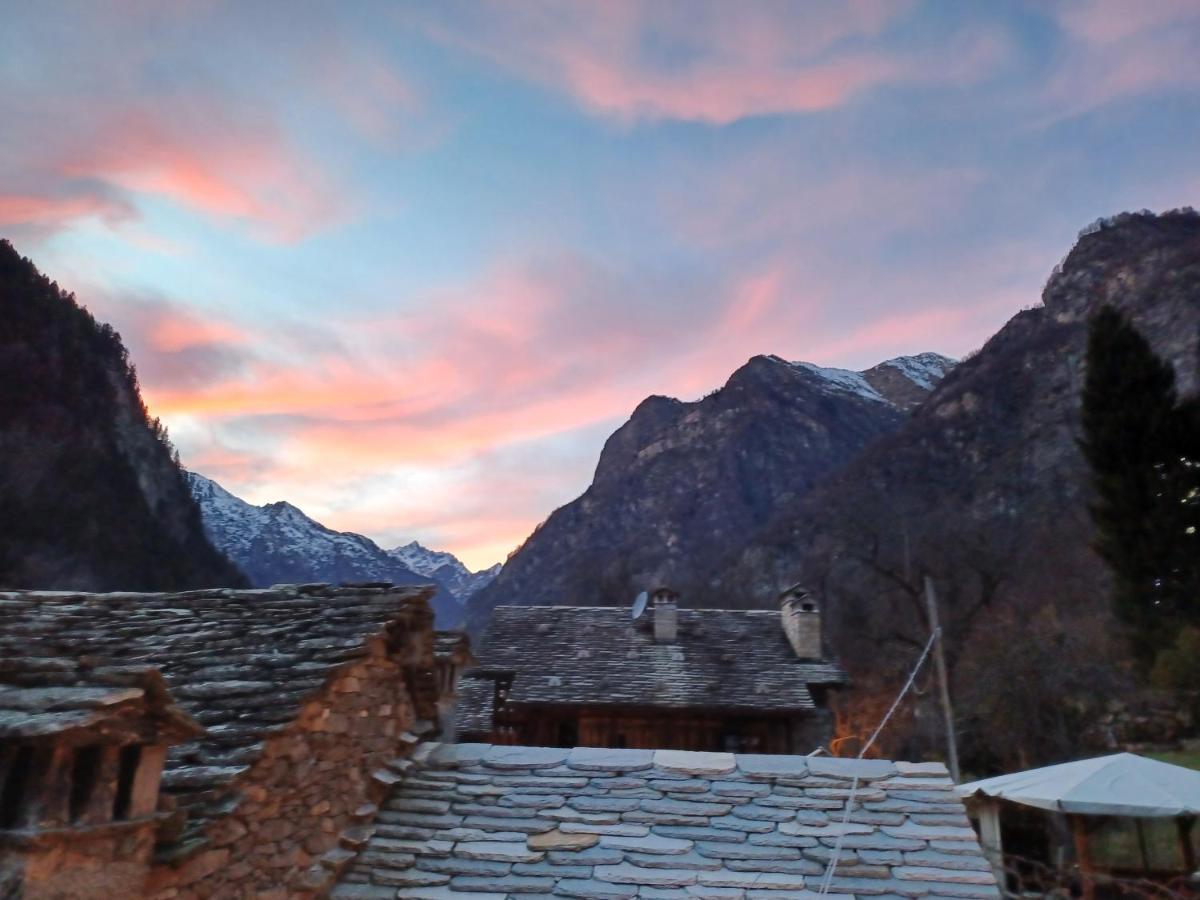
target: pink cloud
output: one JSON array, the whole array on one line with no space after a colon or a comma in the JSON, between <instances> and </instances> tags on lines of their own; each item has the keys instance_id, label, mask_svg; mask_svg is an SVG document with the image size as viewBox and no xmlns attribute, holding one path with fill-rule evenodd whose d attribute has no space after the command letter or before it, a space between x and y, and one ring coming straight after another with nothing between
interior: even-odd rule
<instances>
[{"instance_id":1,"label":"pink cloud","mask_svg":"<svg viewBox=\"0 0 1200 900\"><path fill-rule=\"evenodd\" d=\"M1200 21L1200 8L1191 0L1165 0L1135 4L1112 0L1065 0L1052 7L1051 13L1067 40L1054 74L1040 95L1040 103L1050 108L1048 122L1085 113L1114 101L1166 90L1193 89L1200 85L1200 42L1195 38Z\"/></svg>"},{"instance_id":2,"label":"pink cloud","mask_svg":"<svg viewBox=\"0 0 1200 900\"><path fill-rule=\"evenodd\" d=\"M724 125L752 116L817 112L838 107L875 88L892 84L963 81L993 68L1002 49L998 40L954 40L932 61L927 55L888 49L881 43L887 29L910 13L913 3L876 0L822 4L765 3L736 5L718 2L662 4L624 0L599 4L571 4L542 0L518 4L474 4L449 23L444 15L427 28L441 41L473 51L540 83L568 93L589 110L623 120L674 119Z\"/></svg>"}]
</instances>

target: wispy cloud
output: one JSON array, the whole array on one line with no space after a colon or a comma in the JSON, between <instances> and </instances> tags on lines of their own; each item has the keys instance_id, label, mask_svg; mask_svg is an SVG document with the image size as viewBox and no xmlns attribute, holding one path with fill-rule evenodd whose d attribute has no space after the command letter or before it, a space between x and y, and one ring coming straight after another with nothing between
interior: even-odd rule
<instances>
[{"instance_id":1,"label":"wispy cloud","mask_svg":"<svg viewBox=\"0 0 1200 900\"><path fill-rule=\"evenodd\" d=\"M521 4L484 3L457 8L442 4L427 26L433 34L451 45L467 48L542 84L566 91L588 110L620 119L676 119L721 125L759 115L814 112L833 108L874 87L912 78L918 73L914 62L873 43L893 22L904 17L914 4L868 0L816 4L764 3L737 6L716 2L665 4L621 1L599 4L575 4L540 0Z\"/></svg>"}]
</instances>

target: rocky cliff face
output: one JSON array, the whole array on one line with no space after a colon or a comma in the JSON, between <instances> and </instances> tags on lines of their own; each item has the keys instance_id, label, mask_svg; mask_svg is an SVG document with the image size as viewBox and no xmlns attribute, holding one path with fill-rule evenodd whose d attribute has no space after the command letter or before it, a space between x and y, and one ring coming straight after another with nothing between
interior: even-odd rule
<instances>
[{"instance_id":1,"label":"rocky cliff face","mask_svg":"<svg viewBox=\"0 0 1200 900\"><path fill-rule=\"evenodd\" d=\"M386 581L395 584L436 584L439 589L431 602L440 628L455 627L463 617L462 602L479 583L488 581L487 573L470 573L452 554L429 551L415 542L390 553L362 534L335 531L310 518L294 505L281 501L258 506L250 504L198 473L189 472L185 475L202 513L205 530L213 542L243 569L254 587L266 587L281 583Z\"/></svg>"},{"instance_id":2,"label":"rocky cliff face","mask_svg":"<svg viewBox=\"0 0 1200 900\"><path fill-rule=\"evenodd\" d=\"M766 605L782 581L803 579L824 598L832 640L863 692L895 675L929 633L921 595L923 575L932 576L940 598L954 690L969 754L998 765L1023 757L1032 763L1083 750L1080 731L1121 686L1119 661L1125 652L1109 610L1107 570L1091 550L1088 471L1080 452L1080 393L1084 382L1088 318L1104 302L1124 310L1160 354L1174 365L1183 391L1196 390L1200 363L1200 217L1193 213L1120 215L1086 230L1043 290L1043 304L1018 314L975 355L956 366L909 419L811 492L776 509L771 521L724 559L714 593L739 589Z\"/></svg>"},{"instance_id":3,"label":"rocky cliff face","mask_svg":"<svg viewBox=\"0 0 1200 900\"><path fill-rule=\"evenodd\" d=\"M171 590L244 584L244 576L208 542L200 518L163 430L148 416L119 334L99 323L4 241L0 241L0 585L17 588L104 590Z\"/></svg>"},{"instance_id":4,"label":"rocky cliff face","mask_svg":"<svg viewBox=\"0 0 1200 900\"><path fill-rule=\"evenodd\" d=\"M510 559L495 580L471 601L469 620L476 625L499 603L602 605L629 603L637 591L665 581L691 597L707 591L716 573L712 563L743 543L780 508L799 501L822 479L881 436L900 426L914 397L935 385L953 362L934 353L889 362L863 373L789 362L774 356L755 357L732 375L724 387L700 401L688 403L665 397L649 397L606 442L591 486L580 498L556 511ZM720 605L742 606L741 594L724 598Z\"/></svg>"},{"instance_id":5,"label":"rocky cliff face","mask_svg":"<svg viewBox=\"0 0 1200 900\"><path fill-rule=\"evenodd\" d=\"M847 548L869 535L879 535L881 544L893 544L906 531L911 555L916 542L975 543L1011 559L1052 552L1085 557L1091 530L1087 515L1088 474L1077 445L1089 315L1104 302L1126 311L1160 354L1174 365L1183 394L1197 389L1200 360L1200 215L1183 212L1162 215L1126 214L1088 228L1046 285L1042 305L1019 313L974 356L956 366L904 424L807 497L784 506L743 552L737 578L753 578L756 595L765 602L776 577L791 576L804 564L815 578L834 554L855 555ZM1051 532L1056 536L1050 544L1031 545ZM1094 589L1102 583L1103 573L1094 568Z\"/></svg>"}]
</instances>

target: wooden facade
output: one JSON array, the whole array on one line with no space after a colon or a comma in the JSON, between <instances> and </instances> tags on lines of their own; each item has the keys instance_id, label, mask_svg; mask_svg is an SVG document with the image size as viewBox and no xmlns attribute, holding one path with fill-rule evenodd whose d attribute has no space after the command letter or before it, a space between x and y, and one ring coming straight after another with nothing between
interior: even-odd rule
<instances>
[{"instance_id":1,"label":"wooden facade","mask_svg":"<svg viewBox=\"0 0 1200 900\"><path fill-rule=\"evenodd\" d=\"M587 746L592 747L661 749L778 754L809 752L821 742L818 733L825 717L821 710L800 718L769 714L734 715L724 711L685 710L625 709L593 706L576 708L564 707L506 709L495 717L494 730L485 739L491 743L557 747Z\"/></svg>"}]
</instances>

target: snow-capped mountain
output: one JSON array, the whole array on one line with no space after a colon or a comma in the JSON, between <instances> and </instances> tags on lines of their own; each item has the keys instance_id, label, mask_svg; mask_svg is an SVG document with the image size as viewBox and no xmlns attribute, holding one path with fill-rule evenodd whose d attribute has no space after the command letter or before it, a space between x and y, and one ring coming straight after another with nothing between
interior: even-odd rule
<instances>
[{"instance_id":1,"label":"snow-capped mountain","mask_svg":"<svg viewBox=\"0 0 1200 900\"><path fill-rule=\"evenodd\" d=\"M909 409L919 404L955 364L955 360L937 353L927 352L919 354L892 358L864 371L857 371L820 366L802 361L789 364L814 376L830 391L853 394L863 399L884 403L903 409Z\"/></svg>"},{"instance_id":2,"label":"snow-capped mountain","mask_svg":"<svg viewBox=\"0 0 1200 900\"><path fill-rule=\"evenodd\" d=\"M464 603L475 593L495 578L502 566L498 563L488 569L472 572L456 557L449 552L430 550L416 541L388 550L390 555L417 574L431 578L448 587Z\"/></svg>"},{"instance_id":3,"label":"snow-capped mountain","mask_svg":"<svg viewBox=\"0 0 1200 900\"><path fill-rule=\"evenodd\" d=\"M462 579L441 578L434 570L419 570L378 546L373 540L355 533L333 531L304 514L298 507L283 501L254 506L231 493L212 480L193 472L187 472L190 489L201 510L204 528L211 541L243 570L253 585L265 587L277 583L387 581L397 584L435 583L440 588L432 603L439 627L452 627L462 619L462 599L455 588ZM443 554L456 564L462 566L451 554Z\"/></svg>"}]
</instances>

